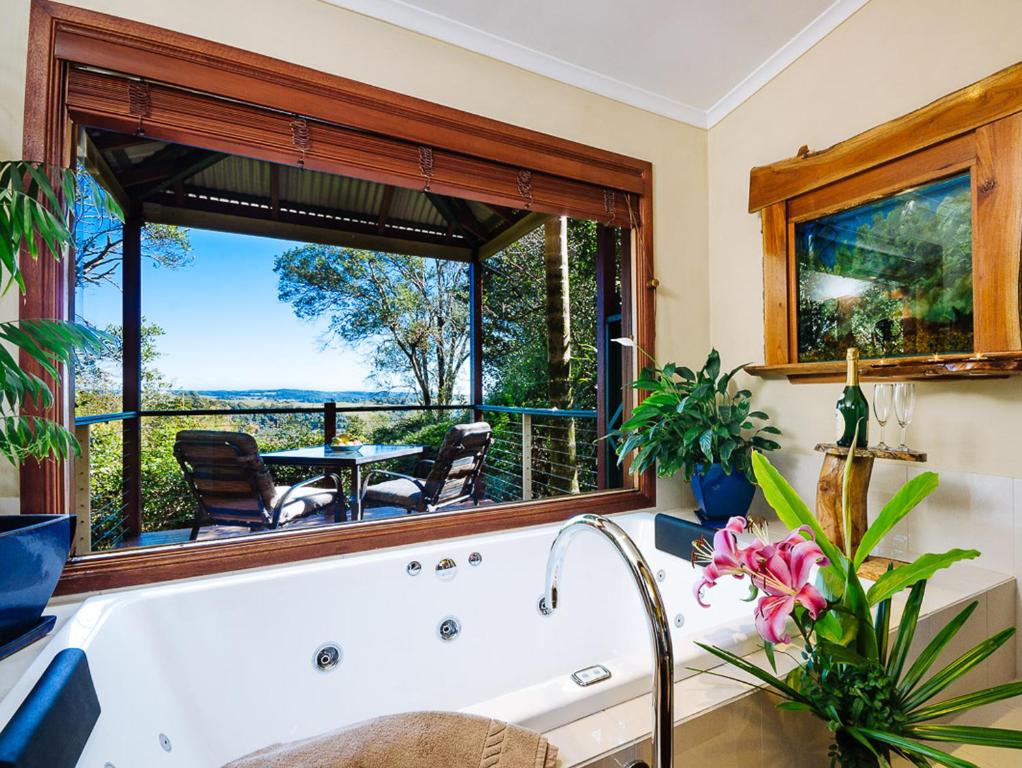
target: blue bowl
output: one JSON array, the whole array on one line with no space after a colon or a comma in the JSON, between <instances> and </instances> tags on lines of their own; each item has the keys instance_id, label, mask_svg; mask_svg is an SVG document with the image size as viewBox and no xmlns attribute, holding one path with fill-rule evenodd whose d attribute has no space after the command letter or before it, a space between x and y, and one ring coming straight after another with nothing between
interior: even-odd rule
<instances>
[{"instance_id":1,"label":"blue bowl","mask_svg":"<svg viewBox=\"0 0 1022 768\"><path fill-rule=\"evenodd\" d=\"M71 549L74 526L74 515L0 515L0 611L0 645L31 629L38 621L55 588Z\"/></svg>"},{"instance_id":2,"label":"blue bowl","mask_svg":"<svg viewBox=\"0 0 1022 768\"><path fill-rule=\"evenodd\" d=\"M691 479L691 486L697 503L704 516L711 520L726 520L733 516L745 516L749 510L756 488L743 473L734 471L728 476L719 464L713 464L707 468L700 466ZM698 474L705 469L705 475Z\"/></svg>"}]
</instances>

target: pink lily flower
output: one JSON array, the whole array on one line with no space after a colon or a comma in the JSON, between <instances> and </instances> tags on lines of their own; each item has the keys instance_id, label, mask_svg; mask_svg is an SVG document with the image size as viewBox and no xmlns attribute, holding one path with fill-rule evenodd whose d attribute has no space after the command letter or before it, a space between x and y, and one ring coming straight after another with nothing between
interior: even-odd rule
<instances>
[{"instance_id":1,"label":"pink lily flower","mask_svg":"<svg viewBox=\"0 0 1022 768\"><path fill-rule=\"evenodd\" d=\"M701 581L695 585L694 592L697 602L703 607L710 607L702 598L703 589L714 586L718 578L724 575L731 575L740 580L744 575L743 564L740 560L741 552L737 543L737 535L745 531L746 518L738 517L731 517L725 527L715 532L712 551L708 561L704 566Z\"/></svg>"},{"instance_id":2,"label":"pink lily flower","mask_svg":"<svg viewBox=\"0 0 1022 768\"><path fill-rule=\"evenodd\" d=\"M695 586L695 596L700 605L708 607L703 598L704 589L714 586L721 575L729 574L737 578L748 576L755 587L766 594L758 601L755 613L756 627L761 636L770 643L790 642L790 636L785 630L787 621L797 605L802 605L814 621L826 607L826 599L809 581L814 566L826 566L829 562L812 537L811 529L803 527L791 532L780 542L773 544L757 539L744 548L738 546L737 535L745 530L744 518L732 518L724 528L715 534L712 551L701 553L707 561L704 567L702 578Z\"/></svg>"}]
</instances>

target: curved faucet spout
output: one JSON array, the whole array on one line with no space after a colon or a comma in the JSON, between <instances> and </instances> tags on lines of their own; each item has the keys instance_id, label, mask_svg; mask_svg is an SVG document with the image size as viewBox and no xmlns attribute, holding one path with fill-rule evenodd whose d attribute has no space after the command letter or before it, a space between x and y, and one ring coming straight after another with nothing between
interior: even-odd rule
<instances>
[{"instance_id":1,"label":"curved faucet spout","mask_svg":"<svg viewBox=\"0 0 1022 768\"><path fill-rule=\"evenodd\" d=\"M557 609L559 580L566 551L577 534L586 530L600 533L610 541L627 566L641 597L647 618L654 660L654 674L652 690L654 721L652 735L653 768L671 768L673 764L673 648L666 611L653 574L647 562L633 541L621 527L607 518L593 514L582 514L567 521L560 530L551 547L547 563L545 594L541 603L542 613L549 615Z\"/></svg>"}]
</instances>

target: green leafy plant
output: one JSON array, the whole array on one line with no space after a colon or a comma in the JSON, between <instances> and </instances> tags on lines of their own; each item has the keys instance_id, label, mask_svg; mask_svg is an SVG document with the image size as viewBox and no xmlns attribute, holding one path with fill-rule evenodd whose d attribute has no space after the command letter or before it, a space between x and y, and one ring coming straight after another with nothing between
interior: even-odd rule
<instances>
[{"instance_id":1,"label":"green leafy plant","mask_svg":"<svg viewBox=\"0 0 1022 768\"><path fill-rule=\"evenodd\" d=\"M808 711L825 722L833 734L830 765L845 768L888 768L894 754L917 766L943 765L952 768L976 768L975 764L930 745L933 741L1022 749L1022 731L932 722L980 706L1022 695L1022 681L1005 684L933 703L936 696L999 649L1015 632L1007 627L934 672L934 663L978 606L974 601L942 628L914 659L909 656L928 580L936 571L979 554L976 550L953 549L941 554L926 554L911 563L887 570L867 591L856 571L885 535L939 484L932 471L913 478L887 503L854 550L848 537L839 544L828 540L809 508L762 454L752 456L755 474L766 498L790 532L782 542L769 543L762 531L744 548L737 543L746 521L734 517L710 546L702 546L699 557L704 564L702 590L724 575L750 578L754 599L762 593L756 608L756 620L773 673L726 650L701 644L706 651L760 680L781 698L780 709ZM798 665L782 679L776 673L774 644L790 642L785 624L791 619L801 638L802 650L798 657L786 649ZM909 593L898 629L891 638L892 596L907 589ZM813 564L820 566L814 585L808 581ZM846 490L852 458L848 457L844 481Z\"/></svg>"},{"instance_id":2,"label":"green leafy plant","mask_svg":"<svg viewBox=\"0 0 1022 768\"><path fill-rule=\"evenodd\" d=\"M26 286L18 258L36 259L44 255L61 260L72 237L64 216L65 202L72 200L76 192L73 175L65 170L25 161L0 161L0 291L6 294L14 285L24 294ZM40 375L23 369L8 347L0 345L0 454L16 465L30 458L65 457L80 450L73 434L61 425L42 416L21 414L25 407L41 410L53 404L53 396L49 385ZM59 383L61 367L70 363L76 349L100 347L101 336L81 324L40 318L0 322L0 339L25 352L54 383Z\"/></svg>"},{"instance_id":3,"label":"green leafy plant","mask_svg":"<svg viewBox=\"0 0 1022 768\"><path fill-rule=\"evenodd\" d=\"M631 385L633 389L650 393L633 409L630 419L610 435L616 440L619 462L634 451L630 472L640 473L655 465L659 476L669 477L682 470L687 481L697 472L704 474L714 463L719 463L726 474L740 471L752 479L751 457L754 449L765 451L775 450L780 446L769 437L782 434L778 428L768 424L769 417L765 412L752 410L751 390L732 388L732 381L744 365L722 373L719 354L714 348L709 354L703 367L698 372L671 362L659 368L654 359Z\"/></svg>"}]
</instances>

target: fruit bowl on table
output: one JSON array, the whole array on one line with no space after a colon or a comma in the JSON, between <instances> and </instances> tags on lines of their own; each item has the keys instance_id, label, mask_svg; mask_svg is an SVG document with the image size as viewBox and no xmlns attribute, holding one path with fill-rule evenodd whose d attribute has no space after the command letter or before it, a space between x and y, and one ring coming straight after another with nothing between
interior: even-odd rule
<instances>
[{"instance_id":1,"label":"fruit bowl on table","mask_svg":"<svg viewBox=\"0 0 1022 768\"><path fill-rule=\"evenodd\" d=\"M345 454L352 454L357 453L362 449L362 444L358 442L348 442L346 443L333 443L326 445L326 451L330 453Z\"/></svg>"}]
</instances>

